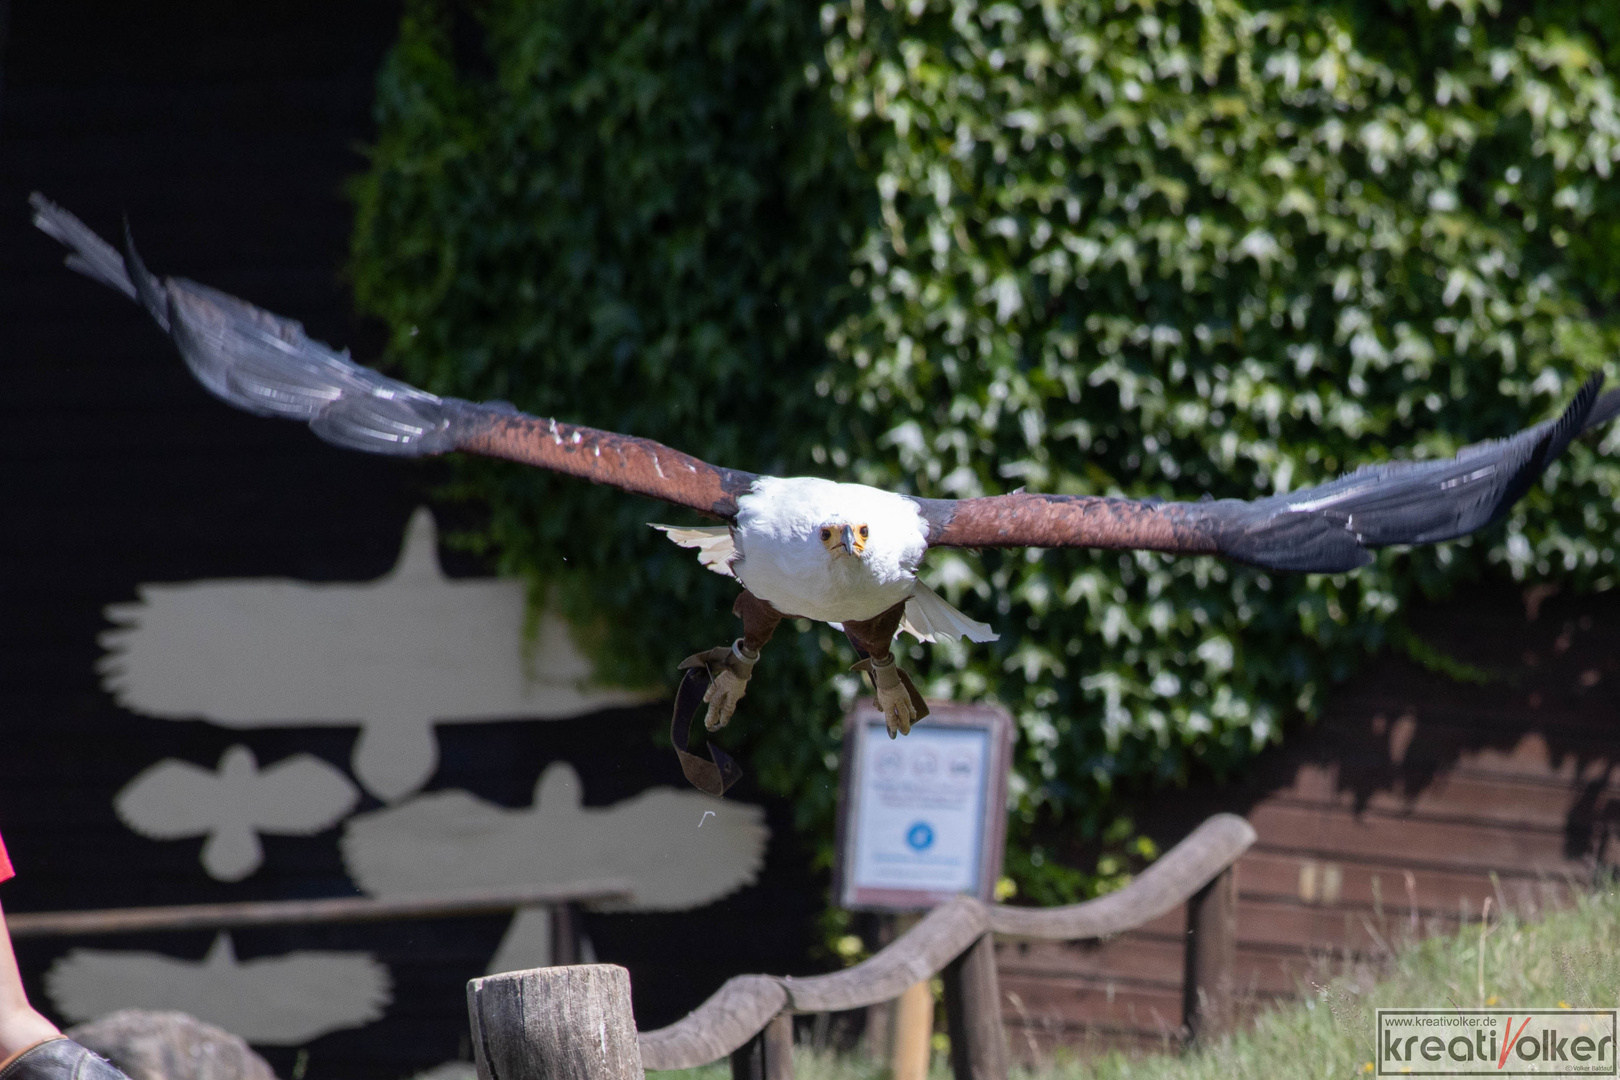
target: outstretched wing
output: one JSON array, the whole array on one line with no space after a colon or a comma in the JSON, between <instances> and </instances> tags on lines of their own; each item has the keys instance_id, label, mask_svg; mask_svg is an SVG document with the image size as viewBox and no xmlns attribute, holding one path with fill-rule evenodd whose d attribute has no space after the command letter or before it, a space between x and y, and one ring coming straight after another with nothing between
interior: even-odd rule
<instances>
[{"instance_id":1,"label":"outstretched wing","mask_svg":"<svg viewBox=\"0 0 1620 1080\"><path fill-rule=\"evenodd\" d=\"M1620 410L1620 390L1599 396L1601 375L1588 380L1560 416L1507 438L1472 444L1448 460L1397 462L1365 467L1324 485L1252 501L1226 500L1180 503L1022 493L960 500L918 500L929 525L929 546L974 547L1078 547L1151 550L1187 554L1216 554L1261 567L1302 572L1342 572L1368 563L1371 549L1391 545L1433 543L1460 537L1501 519L1575 436L1613 418Z\"/></svg>"},{"instance_id":2,"label":"outstretched wing","mask_svg":"<svg viewBox=\"0 0 1620 1080\"><path fill-rule=\"evenodd\" d=\"M432 395L370 370L306 336L301 325L190 281L153 277L130 246L123 256L74 217L36 194L31 199L38 227L72 249L67 265L140 302L173 338L194 375L216 396L252 413L306 420L319 436L339 446L401 456L421 456L459 450L512 460L591 480L730 521L756 475L717 467L652 441L522 414L504 403L475 403ZM1467 446L1452 460L1390 463L1365 468L1318 487L1253 501L1227 500L1181 503L1023 493L965 500L917 500L929 525L929 546L980 547L1087 547L1220 555L1274 569L1322 572L1350 570L1371 560L1371 547L1444 541L1499 520L1573 437L1620 414L1620 390L1598 397L1601 377L1589 380L1561 416L1511 437Z\"/></svg>"},{"instance_id":3,"label":"outstretched wing","mask_svg":"<svg viewBox=\"0 0 1620 1080\"><path fill-rule=\"evenodd\" d=\"M72 215L35 193L31 197L35 225L70 249L67 265L141 303L175 342L190 370L209 391L228 403L252 413L307 421L321 439L347 448L399 456L427 456L457 450L517 461L644 495L726 520L735 517L738 499L756 478L754 474L719 468L653 441L527 415L504 403L476 403L432 395L352 362L347 356L309 338L299 324L192 281L150 275L129 243L121 254Z\"/></svg>"}]
</instances>

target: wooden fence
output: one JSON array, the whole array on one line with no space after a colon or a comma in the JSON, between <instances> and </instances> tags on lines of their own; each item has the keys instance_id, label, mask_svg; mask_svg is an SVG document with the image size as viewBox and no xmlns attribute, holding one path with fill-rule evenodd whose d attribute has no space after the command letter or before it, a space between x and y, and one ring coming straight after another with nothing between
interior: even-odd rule
<instances>
[{"instance_id":1,"label":"wooden fence","mask_svg":"<svg viewBox=\"0 0 1620 1080\"><path fill-rule=\"evenodd\" d=\"M992 936L1057 940L1093 939L1141 926L1185 902L1189 908L1184 1007L1190 1036L1208 1035L1231 1022L1234 990L1236 884L1233 862L1255 842L1255 832L1243 818L1223 813L1209 819L1120 891L1083 903L1048 910L988 904L962 895L933 910L903 936L861 964L836 973L803 978L748 975L734 977L682 1020L661 1029L637 1033L631 1009L628 973L612 964L545 968L474 979L468 985L469 1016L479 1080L642 1080L643 1070L692 1068L730 1056L734 1080L792 1080L792 1014L851 1010L895 999L910 985L942 975L955 1080L1006 1080L1008 1065Z\"/></svg>"}]
</instances>

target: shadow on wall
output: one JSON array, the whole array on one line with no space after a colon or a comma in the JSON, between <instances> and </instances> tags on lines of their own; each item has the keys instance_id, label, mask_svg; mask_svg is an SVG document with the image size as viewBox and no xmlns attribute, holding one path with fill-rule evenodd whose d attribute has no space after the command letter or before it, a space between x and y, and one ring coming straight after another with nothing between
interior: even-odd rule
<instances>
[{"instance_id":1,"label":"shadow on wall","mask_svg":"<svg viewBox=\"0 0 1620 1080\"><path fill-rule=\"evenodd\" d=\"M1283 745L1263 752L1244 774L1223 785L1200 778L1170 799L1144 799L1136 821L1146 832L1172 841L1210 813L1220 810L1251 814L1258 806L1308 781L1324 799L1355 813L1417 814L1445 795L1452 815L1476 813L1480 821L1509 820L1524 812L1544 816L1553 801L1562 824L1562 849L1547 854L1556 861L1620 862L1620 801L1612 790L1620 777L1620 606L1610 594L1563 597L1532 589L1522 595L1503 588L1420 610L1413 618L1414 633L1433 649L1490 677L1484 684L1457 681L1397 654L1381 655L1348 683L1333 688L1329 705L1315 725L1290 728Z\"/></svg>"}]
</instances>

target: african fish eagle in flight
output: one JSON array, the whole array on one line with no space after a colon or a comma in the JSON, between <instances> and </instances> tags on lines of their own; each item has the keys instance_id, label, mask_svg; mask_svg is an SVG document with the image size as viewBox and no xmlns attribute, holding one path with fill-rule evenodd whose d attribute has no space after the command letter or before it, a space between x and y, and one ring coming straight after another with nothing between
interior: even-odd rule
<instances>
[{"instance_id":1,"label":"african fish eagle in flight","mask_svg":"<svg viewBox=\"0 0 1620 1080\"><path fill-rule=\"evenodd\" d=\"M1590 377L1560 415L1505 439L1470 444L1449 460L1403 461L1367 466L1317 487L1251 500L1220 499L1186 503L1025 493L952 500L920 498L813 477L778 478L718 467L653 441L523 414L507 403L477 403L433 395L359 365L305 334L301 325L184 278L159 279L147 271L130 242L122 255L73 216L35 193L35 225L71 249L66 265L138 301L172 338L195 377L214 395L249 413L306 420L318 436L341 447L400 456L434 455L457 450L518 461L668 502L722 522L706 528L660 526L677 544L698 549L701 564L744 586L733 610L743 621L743 636L685 662L709 668L707 729L724 727L744 694L755 661L782 618L801 617L840 625L860 651L891 736L906 732L927 709L890 650L902 628L922 639L994 640L990 627L966 617L917 579L918 568L929 547L1077 547L1219 555L1258 567L1301 572L1345 572L1370 562L1372 547L1449 541L1499 520L1575 436L1620 414L1620 390L1599 396L1602 376Z\"/></svg>"}]
</instances>

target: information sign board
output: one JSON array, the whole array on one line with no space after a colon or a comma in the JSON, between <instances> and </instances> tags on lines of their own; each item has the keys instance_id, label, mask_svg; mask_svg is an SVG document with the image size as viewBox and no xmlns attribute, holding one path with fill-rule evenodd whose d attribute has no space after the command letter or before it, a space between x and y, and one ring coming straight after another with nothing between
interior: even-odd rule
<instances>
[{"instance_id":1,"label":"information sign board","mask_svg":"<svg viewBox=\"0 0 1620 1080\"><path fill-rule=\"evenodd\" d=\"M995 706L929 702L930 714L907 734L891 741L880 713L869 700L861 702L846 720L840 791L834 892L842 906L853 909L896 912L928 909L962 892L989 901L1000 874L1005 840L1007 782L1013 724L1007 711Z\"/></svg>"}]
</instances>

